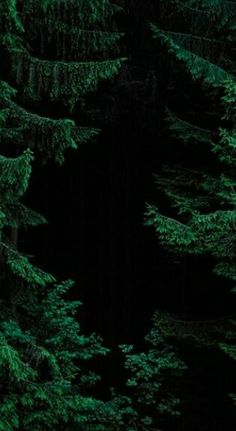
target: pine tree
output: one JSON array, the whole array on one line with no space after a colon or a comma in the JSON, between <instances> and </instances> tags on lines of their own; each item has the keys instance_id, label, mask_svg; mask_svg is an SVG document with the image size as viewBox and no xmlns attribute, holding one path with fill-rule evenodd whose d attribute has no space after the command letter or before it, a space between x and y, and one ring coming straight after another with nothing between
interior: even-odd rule
<instances>
[{"instance_id":1,"label":"pine tree","mask_svg":"<svg viewBox=\"0 0 236 431\"><path fill-rule=\"evenodd\" d=\"M228 280L233 291L236 278L235 251L236 240L235 231L236 214L235 209L235 174L233 168L235 161L235 119L236 86L234 60L236 3L218 0L184 1L174 0L167 3L162 2L162 25L152 25L153 35L169 57L169 61L174 63L177 71L172 79L176 87L182 85L182 92L187 90L190 95L183 100L183 106L179 107L171 96L166 112L166 123L174 145L183 144L178 150L182 156L177 164L169 163L163 167L163 174L155 177L157 188L166 194L172 207L168 215L163 215L155 205L147 205L145 225L153 226L162 245L177 254L203 255L212 257L214 264L213 272L218 275L227 287L228 283L224 278ZM235 322L228 318L228 327L226 333L221 334L219 346L232 357L236 359L235 348ZM221 342L224 335L228 338L228 342ZM183 147L188 155L183 158ZM179 25L181 17L181 33Z\"/></svg>"},{"instance_id":2,"label":"pine tree","mask_svg":"<svg viewBox=\"0 0 236 431\"><path fill-rule=\"evenodd\" d=\"M44 217L27 207L22 200L28 187L34 157L44 163L50 158L59 163L63 162L66 149L75 148L98 133L97 129L77 124L77 116L85 104L85 96L98 87L100 81L112 78L118 71L122 62L115 54L113 47L121 35L107 29L116 8L106 0L88 1L30 1L3 0L0 5L0 45L2 64L0 79L0 142L1 146L0 165L0 255L1 265L0 272L1 284L0 307L0 431L22 430L71 430L75 429L101 431L117 429L117 420L109 404L96 399L88 394L88 388L100 378L88 369L87 362L98 355L105 355L107 351L97 335L84 336L81 332L77 317L78 301L68 301L65 297L72 284L70 280L59 284L56 279L36 266L30 257L22 253L19 246L18 236L22 237L25 228L46 223ZM54 112L53 103L69 107L68 118L57 118L47 112Z\"/></svg>"}]
</instances>

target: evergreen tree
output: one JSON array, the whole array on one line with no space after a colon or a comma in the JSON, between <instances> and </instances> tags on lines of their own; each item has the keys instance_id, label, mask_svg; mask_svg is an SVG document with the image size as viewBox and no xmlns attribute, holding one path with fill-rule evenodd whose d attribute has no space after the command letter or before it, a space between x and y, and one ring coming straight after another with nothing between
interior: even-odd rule
<instances>
[{"instance_id":1,"label":"evergreen tree","mask_svg":"<svg viewBox=\"0 0 236 431\"><path fill-rule=\"evenodd\" d=\"M151 430L159 424L161 416L176 414L178 401L172 394L171 377L165 390L165 378L174 370L181 371L185 367L160 336L155 326L148 339L151 346L145 353L133 354L131 346L121 347L126 356L126 368L131 373L127 385L131 390L127 395L117 396L106 402L97 399L88 391L100 377L89 370L88 360L108 353L96 333L89 336L82 335L76 314L81 302L66 300L66 294L73 284L70 280L60 283L51 275L38 268L30 257L20 251L20 242L25 228L46 223L44 217L29 208L23 203L24 195L28 188L34 157L44 164L49 158L60 164L64 162L65 150L70 148L74 149L98 133L97 129L76 123L78 111L83 116L87 94L97 88L100 81L112 78L122 65L122 59L117 58L116 45L121 36L117 31L110 32L108 27L117 8L106 0L52 0L23 1L6 0L0 4L1 45L1 56L4 61L0 77L0 142L1 146L0 165L0 261L1 292L0 299L0 431L54 430L111 431ZM68 111L68 118L54 116L54 112Z\"/></svg>"},{"instance_id":2,"label":"evergreen tree","mask_svg":"<svg viewBox=\"0 0 236 431\"><path fill-rule=\"evenodd\" d=\"M5 61L2 73L18 90L17 97L12 102L8 99L3 101L9 117L15 126L20 125L19 130L20 135L17 142L23 144L27 140L27 145L33 148L36 153L43 153L43 161L50 157L59 162L63 161L65 148L77 148L79 144L88 141L98 130L77 123L78 111L84 106L86 94L95 90L101 81L112 78L118 71L123 61L114 54L114 43L118 41L121 35L119 33L106 31L107 25L116 9L107 0L94 2L73 1L33 1L20 2L10 1L4 1L1 7L1 40L2 54ZM41 116L35 113L35 109L41 112L53 112L53 107L45 110L45 103L62 103L74 113L67 118L56 118L52 114ZM23 108L25 104L32 106L31 110ZM20 10L17 16L16 7Z\"/></svg>"},{"instance_id":3,"label":"evergreen tree","mask_svg":"<svg viewBox=\"0 0 236 431\"><path fill-rule=\"evenodd\" d=\"M75 119L84 106L86 94L96 89L100 81L112 78L123 62L112 51L113 45L120 38L120 34L107 31L107 25L116 9L107 0L89 1L26 1L4 0L0 6L0 19L1 31L0 44L3 63L1 70L0 93L0 141L1 145L0 166L0 192L1 196L0 223L1 294L0 299L0 427L1 431L26 430L53 430L57 429L106 430L116 429L117 420L108 404L89 396L86 390L100 378L88 370L87 361L98 355L104 355L108 351L102 345L100 338L94 334L86 336L81 333L76 314L80 303L66 300L65 296L73 282L58 283L54 277L38 268L27 255L23 254L19 248L18 235L22 237L23 229L45 223L45 218L28 207L21 201L28 187L34 156L43 162L50 158L61 164L64 160L64 153L67 148L76 148L97 133L96 129L77 124ZM54 112L53 103L63 104L71 110L67 118L57 118L44 112ZM40 40L40 54L37 48Z\"/></svg>"},{"instance_id":4,"label":"evergreen tree","mask_svg":"<svg viewBox=\"0 0 236 431\"><path fill-rule=\"evenodd\" d=\"M176 73L172 73L172 84L181 86L182 105L178 106L171 94L166 113L166 123L174 145L182 142L182 148L178 147L179 156L177 165L168 163L163 168L163 174L155 177L157 187L165 193L172 207L168 215L163 215L155 205L147 205L145 225L153 226L163 246L178 254L202 255L209 256L214 260L214 273L229 280L233 292L236 278L235 251L236 240L235 231L235 174L233 168L235 161L235 118L236 86L234 60L236 3L218 0L184 1L174 0L167 3L162 1L162 25L151 25L154 36L169 55L169 61L176 65ZM235 348L235 322L228 318L228 328L224 335L220 329L221 338L220 347L232 357L236 359ZM222 335L228 339L228 343L222 342ZM175 95L179 96L178 90L175 90ZM181 17L181 33L179 25Z\"/></svg>"}]
</instances>

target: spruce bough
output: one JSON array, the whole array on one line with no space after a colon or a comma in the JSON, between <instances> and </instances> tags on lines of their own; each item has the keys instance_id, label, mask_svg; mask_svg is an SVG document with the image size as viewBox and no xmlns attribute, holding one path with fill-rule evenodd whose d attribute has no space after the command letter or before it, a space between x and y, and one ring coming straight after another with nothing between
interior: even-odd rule
<instances>
[{"instance_id":1,"label":"spruce bough","mask_svg":"<svg viewBox=\"0 0 236 431\"><path fill-rule=\"evenodd\" d=\"M213 263L213 273L219 276L223 285L235 292L236 270L235 254L236 246L235 175L234 171L235 161L235 131L236 83L234 58L236 3L219 0L183 1L173 0L167 4L161 1L162 19L158 25L151 25L151 30L158 45L167 56L170 65L173 61L177 72L170 77L175 83L175 95L180 96L176 90L179 86L184 94L188 92L191 96L184 99L183 106L176 104L172 95L170 99L170 106L166 107L166 124L169 135L175 147L180 143L178 163L167 163L163 168L162 174L154 177L158 190L166 195L170 204L169 215L164 213L154 204L147 204L145 220L145 224L154 228L161 244L172 253L179 255L192 255L210 257ZM220 343L217 335L214 343L232 358L236 359L235 348L235 320L229 317L227 323L228 327L226 331L220 331ZM176 23L170 22L169 18L173 13L176 18ZM181 21L181 32L177 23Z\"/></svg>"},{"instance_id":2,"label":"spruce bough","mask_svg":"<svg viewBox=\"0 0 236 431\"><path fill-rule=\"evenodd\" d=\"M56 430L107 431L148 431L157 426L163 416L177 414L178 399L165 386L163 375L174 369L183 370L184 366L159 335L156 326L147 341L151 344L145 353L134 354L130 346L121 346L126 359L126 367L130 377L127 383L128 391L124 395L114 394L109 401L103 401L91 395L90 388L99 380L99 376L89 370L88 361L108 353L100 337L95 334L86 336L81 331L77 313L80 302L66 299L66 294L74 283L70 280L60 283L50 274L38 268L30 257L21 252L18 237L22 238L25 229L47 223L43 216L25 205L24 196L30 184L30 177L34 161L45 163L50 159L60 164L64 163L66 150L77 148L97 134L98 130L76 120L86 102L87 94L97 89L100 82L112 78L120 69L123 59L117 57L117 43L122 35L116 31L109 31L108 24L118 8L106 0L69 0L35 0L6 0L0 4L0 47L2 56L5 61L0 77L0 246L0 274L1 284L0 307L0 431L52 431ZM56 112L49 103L59 103L60 109L68 111L68 118L59 118L47 112ZM45 113L45 100L49 108Z\"/></svg>"},{"instance_id":3,"label":"spruce bough","mask_svg":"<svg viewBox=\"0 0 236 431\"><path fill-rule=\"evenodd\" d=\"M95 333L87 336L81 333L77 317L79 302L66 300L65 295L74 283L70 280L60 283L51 275L38 268L29 257L21 252L18 237L22 237L25 228L46 223L46 218L24 205L24 195L29 186L34 157L44 164L49 158L62 165L66 149L74 149L98 133L97 129L78 123L75 119L75 104L90 91L94 91L102 80L111 79L123 62L112 54L114 42L120 38L119 34L110 32L106 27L107 18L113 14L113 8L108 1L98 1L93 7L94 20L90 24L87 7L81 3L80 14L76 13L78 1L63 2L23 1L5 0L0 7L1 39L1 52L4 62L0 78L0 143L1 147L0 164L0 258L1 262L0 333L0 431L27 430L97 430L101 431L111 429L116 422L112 409L105 403L89 395L89 389L100 377L88 370L87 362L97 356L105 355L108 351L102 344L102 340ZM50 60L50 46L59 28L64 29L69 24L73 35L82 22L90 28L83 28L83 44L78 53L79 41L71 50L70 57L64 58L58 47L58 58ZM42 113L44 100L63 103L71 109L67 118L51 117ZM97 41L94 59L85 52L86 34L94 36ZM43 29L44 45L38 53L34 44L43 35L35 30L39 28ZM96 37L95 23L104 29L104 44L101 31ZM104 60L102 53L108 49L113 58ZM51 33L49 18L55 21L55 33ZM69 44L67 37L65 43Z\"/></svg>"}]
</instances>

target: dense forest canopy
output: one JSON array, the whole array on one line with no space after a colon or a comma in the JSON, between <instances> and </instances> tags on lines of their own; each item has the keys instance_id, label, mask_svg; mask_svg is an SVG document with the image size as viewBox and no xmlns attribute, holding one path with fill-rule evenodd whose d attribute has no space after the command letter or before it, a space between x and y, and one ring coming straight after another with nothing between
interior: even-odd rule
<instances>
[{"instance_id":1,"label":"dense forest canopy","mask_svg":"<svg viewBox=\"0 0 236 431\"><path fill-rule=\"evenodd\" d=\"M235 172L236 150L236 83L235 72L236 2L221 0L135 0L0 0L0 263L0 431L52 431L56 430L105 431L203 430L234 431L236 421L236 314L235 310L236 252Z\"/></svg>"}]
</instances>

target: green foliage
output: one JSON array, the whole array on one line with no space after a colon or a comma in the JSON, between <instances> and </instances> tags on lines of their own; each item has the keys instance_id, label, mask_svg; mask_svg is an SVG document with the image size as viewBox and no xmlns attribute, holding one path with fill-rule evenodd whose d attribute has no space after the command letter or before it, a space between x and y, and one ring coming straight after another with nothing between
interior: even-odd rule
<instances>
[{"instance_id":1,"label":"green foliage","mask_svg":"<svg viewBox=\"0 0 236 431\"><path fill-rule=\"evenodd\" d=\"M40 110L40 115L23 108L25 103L32 105L32 101L37 101L37 107L46 100L63 103L72 111L78 102L84 105L84 97L88 93L96 90L100 82L112 78L120 69L123 59L110 55L107 51L117 50L117 43L122 35L116 31L110 31L108 27L113 25L109 20L109 16L113 16L116 9L110 2L99 0L95 3L71 1L52 2L34 1L19 2L19 13L16 9L16 2L9 0L0 12L0 19L6 22L6 15L11 20L18 23L18 25L2 27L1 47L7 56L8 72L19 91L13 89L5 82L1 81L1 87L0 106L3 110L1 116L6 118L1 130L0 139L12 142L16 141L19 146L24 148L26 141L28 147L32 148L44 161L51 157L58 162L63 164L65 149L70 148L75 149L80 144L86 142L98 133L98 129L79 125L73 118L56 118L41 114L44 108ZM53 46L57 46L57 59L48 59L55 50ZM40 58L35 50L34 45L41 44ZM45 41L39 41L42 35ZM95 53L99 53L99 57L94 57ZM58 41L59 32L62 38ZM86 28L81 27L82 21ZM11 100L17 96L17 101ZM71 55L67 56L70 51Z\"/></svg>"},{"instance_id":2,"label":"green foliage","mask_svg":"<svg viewBox=\"0 0 236 431\"><path fill-rule=\"evenodd\" d=\"M23 280L31 285L47 286L47 284L55 281L54 277L38 268L31 263L28 258L7 244L2 243L3 254L5 254L6 258L6 263L9 268L10 272L18 278Z\"/></svg>"},{"instance_id":3,"label":"green foliage","mask_svg":"<svg viewBox=\"0 0 236 431\"><path fill-rule=\"evenodd\" d=\"M25 25L28 40L39 40L40 50L43 53L48 44L52 44L56 49L56 55L62 60L82 59L97 55L103 57L108 52L117 51L117 43L122 35L116 31L108 31L107 24L112 22L113 15L119 8L107 0L103 2L100 0L95 2L57 1L50 2L34 1L23 2L23 21Z\"/></svg>"},{"instance_id":4,"label":"green foliage","mask_svg":"<svg viewBox=\"0 0 236 431\"><path fill-rule=\"evenodd\" d=\"M1 284L0 307L0 431L52 431L56 430L107 431L118 430L117 413L110 402L104 402L91 396L90 388L101 378L90 369L89 362L98 356L104 356L108 351L102 344L101 338L95 334L84 335L78 322L77 309L80 303L71 301L65 297L73 282L57 283L55 277L37 267L32 257L20 252L22 229L47 222L42 215L28 208L22 201L28 188L34 157L44 163L50 158L60 164L64 162L65 152L68 148L74 149L98 134L98 129L77 122L85 102L84 96L98 87L100 81L112 78L123 62L113 54L110 59L113 45L119 40L120 34L109 32L110 18L116 9L107 1L99 0L89 2L67 1L24 1L6 0L0 4L1 39L0 43L1 57L4 61L0 79L0 239L0 274ZM71 56L65 60L66 47L57 45L57 60L49 58L58 28L67 46L73 41ZM76 112L57 118L55 114L62 111L61 106L73 108L78 101ZM40 39L39 25L44 32L44 45L39 57L36 46ZM54 30L49 28L54 16L55 22ZM57 102L60 109L56 109L49 102ZM99 52L99 58L91 58L94 54ZM90 50L84 48L93 42ZM70 38L65 35L71 29Z\"/></svg>"},{"instance_id":5,"label":"green foliage","mask_svg":"<svg viewBox=\"0 0 236 431\"><path fill-rule=\"evenodd\" d=\"M131 431L137 430L144 431L159 429L160 423L168 417L179 415L180 401L177 395L178 391L176 390L178 380L186 368L185 364L179 359L175 351L161 334L158 325L157 314L153 319L153 325L151 331L145 338L148 345L146 351L139 353L134 353L133 346L127 345L119 346L125 357L125 366L128 375L127 384L127 400L123 400L125 408L123 411L125 425L124 430ZM120 402L122 406L122 396Z\"/></svg>"},{"instance_id":6,"label":"green foliage","mask_svg":"<svg viewBox=\"0 0 236 431\"><path fill-rule=\"evenodd\" d=\"M1 2L0 7L0 24L1 32L5 31L14 30L22 32L23 30L23 26L19 15L17 9L17 0L6 0L3 2Z\"/></svg>"},{"instance_id":7,"label":"green foliage","mask_svg":"<svg viewBox=\"0 0 236 431\"><path fill-rule=\"evenodd\" d=\"M162 245L176 255L190 254L211 257L213 262L213 273L221 278L221 282L235 292L236 270L235 260L236 240L235 230L236 224L236 180L234 171L236 142L235 123L236 91L235 68L233 62L234 54L236 3L218 0L186 1L172 0L169 5L163 4L162 17L163 25L152 25L153 37L159 41L170 62L174 62L177 72L171 76L176 98L181 97L176 88L183 86L183 91L191 96L185 98L184 107L173 101L173 93L170 101L174 106L167 109L166 123L169 134L173 140L174 147L181 143L178 165L170 164L163 166L162 174L155 177L157 188L168 197L171 208L165 216L154 204L146 206L145 225L153 227ZM159 312L158 327L163 336L174 336L179 340L186 340L209 347L218 347L232 359L236 359L235 340L235 321L229 318L206 321L189 321ZM182 18L183 29L177 29L174 23L168 20L168 13ZM231 394L232 400L236 400L235 394ZM183 145L187 154L186 159L183 150ZM209 123L209 130L204 126Z\"/></svg>"},{"instance_id":8,"label":"green foliage","mask_svg":"<svg viewBox=\"0 0 236 431\"><path fill-rule=\"evenodd\" d=\"M67 1L63 0L45 0L41 1L39 0L39 3L36 2L36 8L40 4L44 9L44 10L48 12L52 11L60 16L64 13L76 13L76 18L82 23L86 26L90 26L92 24L100 23L105 23L113 13L119 9L116 5L112 4L109 0L89 0L85 2L84 0L71 0ZM34 6L35 8L35 1L31 0L28 3L28 7L31 12Z\"/></svg>"},{"instance_id":9,"label":"green foliage","mask_svg":"<svg viewBox=\"0 0 236 431\"><path fill-rule=\"evenodd\" d=\"M206 319L190 319L186 316L174 315L170 313L161 311L157 311L155 314L156 327L159 333L163 338L175 340L184 344L185 348L191 343L198 348L204 346L208 348L212 347L216 348L220 347L224 352L223 345L226 350L227 343L233 342L235 338L235 325L231 318L227 317Z\"/></svg>"},{"instance_id":10,"label":"green foliage","mask_svg":"<svg viewBox=\"0 0 236 431\"><path fill-rule=\"evenodd\" d=\"M86 395L86 388L89 384L90 377L83 364L90 358L106 354L107 350L101 345L101 341L96 335L86 336L82 335L75 314L79 304L67 301L63 297L71 286L71 281L47 289L25 292L18 300L18 309L22 308L23 316L20 321L4 318L4 312L1 313L0 326L0 372L2 388L1 393L1 406L0 429L9 429L34 430L75 429L88 430L93 429L104 431L110 429L107 424L115 422L112 407L107 404Z\"/></svg>"},{"instance_id":11,"label":"green foliage","mask_svg":"<svg viewBox=\"0 0 236 431\"><path fill-rule=\"evenodd\" d=\"M1 96L0 96L2 100L7 100L16 95L16 90L11 87L8 83L2 80L0 80L0 84Z\"/></svg>"},{"instance_id":12,"label":"green foliage","mask_svg":"<svg viewBox=\"0 0 236 431\"><path fill-rule=\"evenodd\" d=\"M135 353L127 346L122 348L128 373L127 392L123 395L113 394L107 402L100 400L91 395L91 388L101 378L91 370L90 361L99 356L103 357L109 352L103 345L100 337L95 334L85 335L81 330L77 315L80 302L68 300L68 291L73 284L70 280L59 284L54 276L38 268L31 257L21 252L17 237L22 235L22 229L47 222L43 217L23 204L22 199L28 187L32 166L33 156L44 163L49 159L63 164L67 148L74 149L97 134L98 130L76 122L80 114L84 114L85 96L98 88L100 82L112 78L120 69L124 59L116 57L119 50L116 45L121 36L114 25L113 16L117 8L107 0L52 0L36 0L18 1L8 0L0 8L0 23L6 22L1 29L1 53L6 62L6 70L1 71L0 90L0 193L1 197L0 218L0 277L3 285L0 304L0 431L53 431L58 430L69 431L148 431L159 425L162 418L178 414L179 400L173 389L176 373L182 373L185 367L165 339L161 337L155 324L147 339L149 346L145 352ZM69 109L68 115L57 118L55 112L63 112ZM15 87L8 85L7 78Z\"/></svg>"},{"instance_id":13,"label":"green foliage","mask_svg":"<svg viewBox=\"0 0 236 431\"><path fill-rule=\"evenodd\" d=\"M205 59L194 53L180 46L171 36L168 32L164 32L160 30L157 26L151 26L155 37L159 39L163 45L165 45L169 53L174 55L180 62L184 63L187 69L191 75L194 80L199 80L205 85L214 87L218 88L223 87L226 81L233 81L233 75L229 73L221 67L216 64L211 63L210 61Z\"/></svg>"},{"instance_id":14,"label":"green foliage","mask_svg":"<svg viewBox=\"0 0 236 431\"><path fill-rule=\"evenodd\" d=\"M1 201L2 226L3 232L1 236L4 241L4 251L8 250L7 262L11 271L27 281L42 284L41 275L40 271L32 266L27 258L9 246L9 227L15 229L19 227L35 226L45 222L43 217L25 206L19 200L24 194L28 186L33 157L32 153L44 163L50 158L61 164L64 160L65 151L69 148L76 149L81 144L86 142L99 133L98 129L79 125L74 118L56 118L45 113L45 104L41 97L54 101L62 102L71 107L79 100L83 106L86 93L96 89L100 81L111 78L118 70L123 60L115 58L103 60L96 60L89 59L84 45L80 45L81 53L73 61L63 62L63 51L57 53L61 57L56 61L47 59L51 32L49 16L57 22L60 27L66 29L71 28L73 40L77 28L79 34L78 22L71 21L71 16L77 17L77 21L83 19L87 36L98 33L101 40L105 37L104 45L100 42L100 51L101 55L106 46L112 47L119 38L117 32L109 31L109 16L113 16L116 8L107 1L100 0L85 4L76 1L64 2L22 1L8 0L0 5L1 37L1 54L6 62L6 70L1 72L0 87L0 144L2 149L0 157ZM39 58L35 55L32 37L28 40L29 31L34 32L38 25L42 26L42 15L45 19L43 30L45 36L50 35L42 53L46 58ZM10 77L11 70L16 72L13 78L18 89L13 88L5 79ZM36 106L32 106L32 98L43 104L37 103L40 114L35 112ZM24 104L31 107L25 109ZM110 42L106 42L110 35ZM70 41L66 40L68 46ZM83 61L78 60L83 57Z\"/></svg>"},{"instance_id":15,"label":"green foliage","mask_svg":"<svg viewBox=\"0 0 236 431\"><path fill-rule=\"evenodd\" d=\"M177 32L162 30L152 25L154 36L162 43L166 50L177 62L180 60L193 81L197 79L202 85L203 96L214 100L215 117L215 124L210 131L201 125L201 120L196 124L167 110L167 124L172 136L189 147L195 145L201 152L201 163L196 163L196 167L179 165L175 166L164 166L163 175L156 178L156 182L159 189L163 190L168 197L172 206L178 211L178 217L168 217L159 213L155 205L147 205L146 224L154 227L163 245L176 252L192 254L204 254L213 256L216 262L214 272L219 275L235 281L235 271L234 266L235 250L235 179L231 168L235 160L235 82L234 71L231 65L232 52L228 44L229 36L233 30L228 25L236 12L236 8L230 7L229 2L211 2L204 1L199 4L194 1L172 1L172 6L175 11L179 12L182 7L193 8L197 14L199 10L207 12L206 32L203 38L201 34L192 33L193 29L188 27L187 38ZM201 44L210 31L209 43L215 44L211 34L218 34L222 50L218 56L219 60L214 62L207 56ZM208 157L212 151L212 164L216 167L213 172L204 165L204 157ZM219 19L227 28L227 32L223 26L219 34ZM198 54L196 54L196 35L199 40ZM210 12L211 3L214 12L211 17ZM223 64L229 65L229 70L224 69ZM192 110L196 109L193 101L188 101L193 104ZM224 54L226 44L228 57ZM207 111L204 118L208 118Z\"/></svg>"},{"instance_id":16,"label":"green foliage","mask_svg":"<svg viewBox=\"0 0 236 431\"><path fill-rule=\"evenodd\" d=\"M27 188L31 172L32 151L26 150L22 155L15 158L7 158L3 156L0 156L0 193L3 197L4 200L12 200L18 198L24 194Z\"/></svg>"},{"instance_id":17,"label":"green foliage","mask_svg":"<svg viewBox=\"0 0 236 431\"><path fill-rule=\"evenodd\" d=\"M27 98L40 101L42 96L47 95L51 101L55 101L62 100L72 111L78 101L89 92L96 91L99 82L103 80L111 79L120 69L123 59L118 59L95 62L57 62L39 59L19 52L17 56L13 51L14 62L13 63L13 76L15 77L17 85L21 85Z\"/></svg>"},{"instance_id":18,"label":"green foliage","mask_svg":"<svg viewBox=\"0 0 236 431\"><path fill-rule=\"evenodd\" d=\"M233 234L235 230L236 215L236 211L224 211L220 210L205 214L200 214L198 211L191 215L188 223L182 223L174 219L161 215L155 207L148 205L146 215L147 219L146 224L154 227L159 237L162 244L173 251L191 254L202 254L211 255L218 260L222 258L223 262L217 263L214 271L220 275L226 276L235 280L234 271L232 273L234 253L234 241ZM229 261L227 265L227 258Z\"/></svg>"},{"instance_id":19,"label":"green foliage","mask_svg":"<svg viewBox=\"0 0 236 431\"><path fill-rule=\"evenodd\" d=\"M191 227L185 224L171 218L169 218L160 214L155 206L149 205L147 207L146 216L147 220L145 221L146 226L154 226L162 244L172 248L180 247L181 249L188 250L190 245L196 242L196 237Z\"/></svg>"},{"instance_id":20,"label":"green foliage","mask_svg":"<svg viewBox=\"0 0 236 431\"><path fill-rule=\"evenodd\" d=\"M163 0L161 0L161 7L164 18L167 11L171 16L179 17L182 21L183 25L187 23L187 27L191 30L192 35L203 31L202 35L216 34L220 31L226 32L230 41L234 27L236 11L234 2L225 0L171 0L167 3ZM171 6L171 12L169 11Z\"/></svg>"},{"instance_id":21,"label":"green foliage","mask_svg":"<svg viewBox=\"0 0 236 431\"><path fill-rule=\"evenodd\" d=\"M5 215L5 226L15 228L22 227L26 228L28 226L36 226L47 223L46 219L42 215L35 211L28 208L24 205L19 202L11 204L10 202L8 205L1 205Z\"/></svg>"},{"instance_id":22,"label":"green foliage","mask_svg":"<svg viewBox=\"0 0 236 431\"><path fill-rule=\"evenodd\" d=\"M36 40L40 37L40 52L43 53L47 44L53 44L56 48L56 56L63 59L63 61L69 61L77 59L91 58L95 56L103 58L108 52L117 51L117 44L123 35L115 31L111 32L101 29L94 31L90 29L82 28L76 24L72 27L61 19L55 19L54 15L48 13L44 14L39 20L38 14L36 17L30 13L24 18L28 25L33 19L34 25L30 25L27 36L32 40ZM45 33L45 29L49 30Z\"/></svg>"},{"instance_id":23,"label":"green foliage","mask_svg":"<svg viewBox=\"0 0 236 431\"><path fill-rule=\"evenodd\" d=\"M37 114L29 112L10 100L3 100L2 102L4 118L2 119L10 124L14 122L14 128L9 126L4 128L1 138L3 140L8 140L12 145L16 141L25 146L26 139L28 144L34 151L36 155L45 162L46 160L51 158L61 165L64 161L64 155L67 148L76 149L80 146L79 145L88 141L99 133L99 129L88 127L77 127L75 121L68 119L55 119L41 116Z\"/></svg>"},{"instance_id":24,"label":"green foliage","mask_svg":"<svg viewBox=\"0 0 236 431\"><path fill-rule=\"evenodd\" d=\"M213 146L213 150L218 156L221 161L234 166L236 158L236 130L228 130L220 127L219 132L220 140L215 144Z\"/></svg>"},{"instance_id":25,"label":"green foliage","mask_svg":"<svg viewBox=\"0 0 236 431\"><path fill-rule=\"evenodd\" d=\"M185 144L188 144L192 145L201 143L206 144L213 144L211 137L211 131L194 124L177 117L171 112L167 110L166 119L169 131L171 132L172 136L177 138Z\"/></svg>"}]
</instances>

